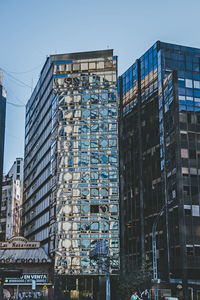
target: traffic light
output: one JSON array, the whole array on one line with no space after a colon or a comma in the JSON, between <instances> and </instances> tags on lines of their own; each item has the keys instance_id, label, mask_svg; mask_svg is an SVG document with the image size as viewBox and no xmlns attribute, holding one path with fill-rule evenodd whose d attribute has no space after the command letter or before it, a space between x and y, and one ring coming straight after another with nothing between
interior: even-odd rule
<instances>
[{"instance_id":1,"label":"traffic light","mask_svg":"<svg viewBox=\"0 0 200 300\"><path fill-rule=\"evenodd\" d=\"M4 284L3 283L3 279L4 278L0 277L0 285Z\"/></svg>"}]
</instances>

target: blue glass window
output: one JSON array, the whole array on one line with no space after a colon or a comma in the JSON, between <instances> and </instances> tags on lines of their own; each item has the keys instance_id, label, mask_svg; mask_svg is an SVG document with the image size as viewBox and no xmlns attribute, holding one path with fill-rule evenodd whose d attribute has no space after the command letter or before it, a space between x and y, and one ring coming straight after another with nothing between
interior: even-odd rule
<instances>
[{"instance_id":1,"label":"blue glass window","mask_svg":"<svg viewBox=\"0 0 200 300\"><path fill-rule=\"evenodd\" d=\"M197 64L193 64L193 71L199 72L199 65Z\"/></svg>"},{"instance_id":2,"label":"blue glass window","mask_svg":"<svg viewBox=\"0 0 200 300\"><path fill-rule=\"evenodd\" d=\"M186 104L187 102L187 106L193 106L193 101L188 101L187 99Z\"/></svg>"},{"instance_id":3,"label":"blue glass window","mask_svg":"<svg viewBox=\"0 0 200 300\"><path fill-rule=\"evenodd\" d=\"M178 86L181 87L185 87L185 80L183 79L184 80L179 79L178 82Z\"/></svg>"},{"instance_id":4,"label":"blue glass window","mask_svg":"<svg viewBox=\"0 0 200 300\"><path fill-rule=\"evenodd\" d=\"M181 95L185 95L185 88L180 88L179 86L178 91L178 93Z\"/></svg>"},{"instance_id":5,"label":"blue glass window","mask_svg":"<svg viewBox=\"0 0 200 300\"><path fill-rule=\"evenodd\" d=\"M182 110L186 111L186 105L179 105L179 111L183 111Z\"/></svg>"},{"instance_id":6,"label":"blue glass window","mask_svg":"<svg viewBox=\"0 0 200 300\"><path fill-rule=\"evenodd\" d=\"M184 100L179 100L179 104L181 105L185 105L186 103L186 101Z\"/></svg>"},{"instance_id":7,"label":"blue glass window","mask_svg":"<svg viewBox=\"0 0 200 300\"><path fill-rule=\"evenodd\" d=\"M180 70L184 70L185 69L185 65L184 62L180 61L178 63L178 69Z\"/></svg>"},{"instance_id":8,"label":"blue glass window","mask_svg":"<svg viewBox=\"0 0 200 300\"><path fill-rule=\"evenodd\" d=\"M200 106L200 98L195 98L194 106L195 105L196 106Z\"/></svg>"},{"instance_id":9,"label":"blue glass window","mask_svg":"<svg viewBox=\"0 0 200 300\"><path fill-rule=\"evenodd\" d=\"M196 97L200 97L200 90L196 89L194 89L194 96Z\"/></svg>"},{"instance_id":10,"label":"blue glass window","mask_svg":"<svg viewBox=\"0 0 200 300\"><path fill-rule=\"evenodd\" d=\"M108 158L107 155L101 155L100 158L100 162L103 163L107 163L108 162Z\"/></svg>"},{"instance_id":11,"label":"blue glass window","mask_svg":"<svg viewBox=\"0 0 200 300\"><path fill-rule=\"evenodd\" d=\"M186 64L186 68L188 71L192 71L192 64L193 63L189 62L187 63Z\"/></svg>"},{"instance_id":12,"label":"blue glass window","mask_svg":"<svg viewBox=\"0 0 200 300\"><path fill-rule=\"evenodd\" d=\"M101 173L101 177L105 179L109 178L108 177L108 172L106 171L102 171Z\"/></svg>"},{"instance_id":13,"label":"blue glass window","mask_svg":"<svg viewBox=\"0 0 200 300\"><path fill-rule=\"evenodd\" d=\"M193 86L192 80L190 79L185 79L185 84L186 88L192 88Z\"/></svg>"},{"instance_id":14,"label":"blue glass window","mask_svg":"<svg viewBox=\"0 0 200 300\"><path fill-rule=\"evenodd\" d=\"M190 88L186 88L186 96L193 96L193 89Z\"/></svg>"},{"instance_id":15,"label":"blue glass window","mask_svg":"<svg viewBox=\"0 0 200 300\"><path fill-rule=\"evenodd\" d=\"M194 73L193 74L193 79L196 80L200 80L200 74Z\"/></svg>"}]
</instances>

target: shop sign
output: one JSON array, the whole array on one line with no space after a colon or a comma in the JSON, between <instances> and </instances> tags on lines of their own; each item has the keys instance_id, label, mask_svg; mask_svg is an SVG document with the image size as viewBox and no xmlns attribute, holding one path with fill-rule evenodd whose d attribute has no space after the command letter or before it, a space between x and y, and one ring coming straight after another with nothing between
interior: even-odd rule
<instances>
[{"instance_id":1,"label":"shop sign","mask_svg":"<svg viewBox=\"0 0 200 300\"><path fill-rule=\"evenodd\" d=\"M48 279L48 275L46 274L24 274L19 278L6 278L5 281L5 285L19 285L28 284L32 285L32 281L35 280L36 284L42 284L47 283Z\"/></svg>"},{"instance_id":2,"label":"shop sign","mask_svg":"<svg viewBox=\"0 0 200 300\"><path fill-rule=\"evenodd\" d=\"M7 241L5 242L0 242L0 249L20 249L33 248L33 249L41 247L40 246L40 242L30 242L25 238L20 236L18 237L13 237Z\"/></svg>"}]
</instances>

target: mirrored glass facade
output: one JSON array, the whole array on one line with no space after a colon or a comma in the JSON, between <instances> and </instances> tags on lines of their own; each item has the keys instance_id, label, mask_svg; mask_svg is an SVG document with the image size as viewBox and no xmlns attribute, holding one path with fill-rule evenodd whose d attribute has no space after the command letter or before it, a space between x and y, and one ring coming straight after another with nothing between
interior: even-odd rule
<instances>
[{"instance_id":1,"label":"mirrored glass facade","mask_svg":"<svg viewBox=\"0 0 200 300\"><path fill-rule=\"evenodd\" d=\"M112 56L89 58L86 58L69 61L55 61L53 73L53 87L57 97L58 140L57 145L57 174L56 217L56 257L55 268L58 274L98 274L96 263L90 261L89 252L97 240L106 239L112 259L110 269L111 273L118 270L119 241L118 170L118 128L117 121L118 111L116 78L117 64L117 58Z\"/></svg>"},{"instance_id":2,"label":"mirrored glass facade","mask_svg":"<svg viewBox=\"0 0 200 300\"><path fill-rule=\"evenodd\" d=\"M57 55L53 55L49 57L41 73L41 77L27 106L26 128L25 171L25 181L24 220L25 236L35 240L41 234L41 241L49 246L49 253L55 257L55 275L89 275L101 273L96 263L89 259L89 253L99 239L104 239L109 247L110 255L110 274L117 274L119 267L119 186L118 133L117 62L117 57L113 55L113 50L99 51Z\"/></svg>"},{"instance_id":3,"label":"mirrored glass facade","mask_svg":"<svg viewBox=\"0 0 200 300\"><path fill-rule=\"evenodd\" d=\"M199 117L200 81L200 50L193 48L157 42L120 77L120 124L121 128L120 139L121 172L124 179L121 183L122 231L122 254L125 258L126 264L130 270L136 265L146 261L152 262L152 227L156 215L167 202L171 203L158 223L157 232L157 244L158 278L172 284L182 283L185 290L189 285L196 290L199 283L194 283L198 278L200 263L200 235L199 228L200 216L199 212L200 204L199 191L200 187L199 174L199 146L198 141L200 129Z\"/></svg>"}]
</instances>

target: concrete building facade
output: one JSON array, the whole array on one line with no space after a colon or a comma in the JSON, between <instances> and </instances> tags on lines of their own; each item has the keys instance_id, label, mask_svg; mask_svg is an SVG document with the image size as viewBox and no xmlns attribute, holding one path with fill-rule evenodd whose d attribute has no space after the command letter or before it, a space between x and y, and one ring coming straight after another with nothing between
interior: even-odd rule
<instances>
[{"instance_id":1,"label":"concrete building facade","mask_svg":"<svg viewBox=\"0 0 200 300\"><path fill-rule=\"evenodd\" d=\"M4 144L5 130L5 126L6 108L6 94L5 90L3 86L3 74L0 70L0 208L1 206L1 200L2 194L1 196L3 173L3 168L4 150Z\"/></svg>"}]
</instances>

